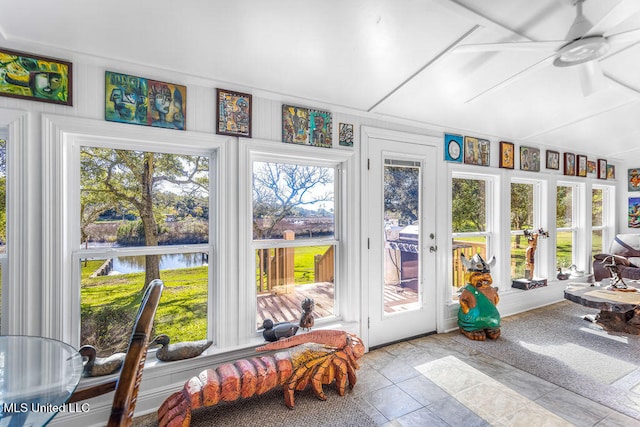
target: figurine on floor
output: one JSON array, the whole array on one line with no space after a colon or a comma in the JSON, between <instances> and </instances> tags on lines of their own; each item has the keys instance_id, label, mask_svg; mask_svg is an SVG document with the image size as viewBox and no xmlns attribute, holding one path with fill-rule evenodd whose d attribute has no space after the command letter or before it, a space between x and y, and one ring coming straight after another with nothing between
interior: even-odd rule
<instances>
[{"instance_id":1,"label":"figurine on floor","mask_svg":"<svg viewBox=\"0 0 640 427\"><path fill-rule=\"evenodd\" d=\"M303 312L300 321L300 327L304 330L309 330L313 327L314 323L314 318L312 313L315 307L315 303L313 299L309 298L305 298L302 302L301 305Z\"/></svg>"},{"instance_id":2,"label":"figurine on floor","mask_svg":"<svg viewBox=\"0 0 640 427\"><path fill-rule=\"evenodd\" d=\"M157 359L163 361L174 361L192 358L199 355L212 345L212 341L203 340L195 341L182 342L174 344L170 344L170 337L164 334L156 336L150 343L149 346L156 345L163 345L156 353Z\"/></svg>"},{"instance_id":3,"label":"figurine on floor","mask_svg":"<svg viewBox=\"0 0 640 427\"><path fill-rule=\"evenodd\" d=\"M490 270L495 264L495 257L487 264L479 254L475 254L470 261L461 253L461 261L467 271L465 275L466 284L459 298L460 307L458 313L458 323L461 333L470 339L483 341L487 338L494 340L500 336L500 315L496 307L499 301L497 288L491 286L492 282Z\"/></svg>"},{"instance_id":4,"label":"figurine on floor","mask_svg":"<svg viewBox=\"0 0 640 427\"><path fill-rule=\"evenodd\" d=\"M299 326L293 323L289 322L281 322L274 324L271 319L265 319L263 323L263 336L266 341L273 342L277 341L283 338L287 338L293 336L298 332Z\"/></svg>"},{"instance_id":5,"label":"figurine on floor","mask_svg":"<svg viewBox=\"0 0 640 427\"><path fill-rule=\"evenodd\" d=\"M84 345L79 350L80 355L87 360L83 368L83 376L90 377L108 375L119 371L123 363L125 357L125 353L116 353L110 356L104 358L96 356L97 352L96 348L90 345Z\"/></svg>"}]
</instances>

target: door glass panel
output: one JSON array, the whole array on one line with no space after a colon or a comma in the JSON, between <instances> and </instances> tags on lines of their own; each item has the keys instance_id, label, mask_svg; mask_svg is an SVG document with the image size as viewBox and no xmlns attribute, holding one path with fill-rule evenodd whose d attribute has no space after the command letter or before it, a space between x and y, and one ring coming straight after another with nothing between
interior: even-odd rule
<instances>
[{"instance_id":1,"label":"door glass panel","mask_svg":"<svg viewBox=\"0 0 640 427\"><path fill-rule=\"evenodd\" d=\"M420 240L421 232L420 228L421 166L419 162L411 162L386 159L384 166L384 225L383 241L384 253L383 257L384 263L383 291L384 311L385 315L411 310L420 309L419 296L421 292L420 285Z\"/></svg>"}]
</instances>

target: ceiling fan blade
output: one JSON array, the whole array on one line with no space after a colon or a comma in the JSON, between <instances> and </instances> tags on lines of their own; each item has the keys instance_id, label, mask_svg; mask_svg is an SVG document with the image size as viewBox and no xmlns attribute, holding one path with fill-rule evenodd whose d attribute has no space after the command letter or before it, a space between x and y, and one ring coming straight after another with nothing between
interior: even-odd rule
<instances>
[{"instance_id":1,"label":"ceiling fan blade","mask_svg":"<svg viewBox=\"0 0 640 427\"><path fill-rule=\"evenodd\" d=\"M530 41L526 42L514 42L492 43L466 44L456 46L452 51L452 53L466 53L506 51L513 51L517 50L522 51L555 51L566 43L566 41L543 41L539 42L535 41Z\"/></svg>"},{"instance_id":2,"label":"ceiling fan blade","mask_svg":"<svg viewBox=\"0 0 640 427\"><path fill-rule=\"evenodd\" d=\"M636 1L630 1L620 0L616 6L615 6L593 25L586 35L599 35L604 34L614 28L628 18L640 11L640 2Z\"/></svg>"},{"instance_id":3,"label":"ceiling fan blade","mask_svg":"<svg viewBox=\"0 0 640 427\"><path fill-rule=\"evenodd\" d=\"M588 96L607 87L607 82L598 61L592 60L579 65L578 69L582 91L584 96Z\"/></svg>"},{"instance_id":4,"label":"ceiling fan blade","mask_svg":"<svg viewBox=\"0 0 640 427\"><path fill-rule=\"evenodd\" d=\"M640 29L634 29L636 30L631 30L607 36L608 41L613 44L620 44L631 43L640 41Z\"/></svg>"},{"instance_id":5,"label":"ceiling fan blade","mask_svg":"<svg viewBox=\"0 0 640 427\"><path fill-rule=\"evenodd\" d=\"M464 102L467 103L474 101L483 96L496 91L505 87L519 80L525 76L547 65L553 61L556 55L554 53L526 68L506 79L472 97Z\"/></svg>"}]
</instances>

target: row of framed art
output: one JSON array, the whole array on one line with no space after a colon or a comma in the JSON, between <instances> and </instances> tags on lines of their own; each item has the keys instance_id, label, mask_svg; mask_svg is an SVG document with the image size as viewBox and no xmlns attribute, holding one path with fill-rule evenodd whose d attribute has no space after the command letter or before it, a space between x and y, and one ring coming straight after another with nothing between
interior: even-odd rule
<instances>
[{"instance_id":1,"label":"row of framed art","mask_svg":"<svg viewBox=\"0 0 640 427\"><path fill-rule=\"evenodd\" d=\"M444 133L444 155L445 161L484 166L490 166L490 141L485 139L448 133ZM562 156L563 175L586 177L593 174L600 179L615 179L615 165L609 165L605 159L597 159L597 161L588 160L587 156L566 152ZM519 146L520 170L538 172L541 168L541 150L535 147ZM513 142L500 141L499 168L515 169L516 150ZM552 150L545 150L545 167L549 170L560 170L561 164L560 152Z\"/></svg>"},{"instance_id":2,"label":"row of framed art","mask_svg":"<svg viewBox=\"0 0 640 427\"><path fill-rule=\"evenodd\" d=\"M115 122L181 130L186 130L187 90L186 86L110 71L105 71L105 120ZM72 63L68 61L0 48L0 96L5 96L72 106ZM295 106L282 105L283 142L324 147L332 147L332 118L330 112ZM216 88L216 134L252 138L252 94ZM353 146L354 132L352 124L339 123L339 145Z\"/></svg>"}]
</instances>

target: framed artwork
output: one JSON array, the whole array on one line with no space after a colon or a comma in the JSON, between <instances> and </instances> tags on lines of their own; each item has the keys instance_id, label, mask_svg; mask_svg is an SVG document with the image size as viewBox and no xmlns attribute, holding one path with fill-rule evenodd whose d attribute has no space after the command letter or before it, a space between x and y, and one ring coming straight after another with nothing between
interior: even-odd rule
<instances>
[{"instance_id":1,"label":"framed artwork","mask_svg":"<svg viewBox=\"0 0 640 427\"><path fill-rule=\"evenodd\" d=\"M520 170L539 172L540 170L540 149L531 147L520 147Z\"/></svg>"},{"instance_id":2,"label":"framed artwork","mask_svg":"<svg viewBox=\"0 0 640 427\"><path fill-rule=\"evenodd\" d=\"M604 159L598 159L597 162L597 175L598 179L607 179L607 161Z\"/></svg>"},{"instance_id":3,"label":"framed artwork","mask_svg":"<svg viewBox=\"0 0 640 427\"><path fill-rule=\"evenodd\" d=\"M309 110L309 145L330 148L332 147L332 117L331 112L315 110Z\"/></svg>"},{"instance_id":4,"label":"framed artwork","mask_svg":"<svg viewBox=\"0 0 640 427\"><path fill-rule=\"evenodd\" d=\"M640 191L640 168L634 168L632 169L628 169L628 191Z\"/></svg>"},{"instance_id":5,"label":"framed artwork","mask_svg":"<svg viewBox=\"0 0 640 427\"><path fill-rule=\"evenodd\" d=\"M464 163L469 164L485 166L489 166L490 152L490 141L473 137L465 136L464 139Z\"/></svg>"},{"instance_id":6,"label":"framed artwork","mask_svg":"<svg viewBox=\"0 0 640 427\"><path fill-rule=\"evenodd\" d=\"M564 153L564 175L569 175L574 176L576 175L576 171L575 154L571 153Z\"/></svg>"},{"instance_id":7,"label":"framed artwork","mask_svg":"<svg viewBox=\"0 0 640 427\"><path fill-rule=\"evenodd\" d=\"M628 197L628 228L640 228L640 197Z\"/></svg>"},{"instance_id":8,"label":"framed artwork","mask_svg":"<svg viewBox=\"0 0 640 427\"><path fill-rule=\"evenodd\" d=\"M51 58L0 48L0 96L4 96L72 106L72 64L67 61Z\"/></svg>"},{"instance_id":9,"label":"framed artwork","mask_svg":"<svg viewBox=\"0 0 640 427\"><path fill-rule=\"evenodd\" d=\"M463 136L454 134L444 133L444 157L445 161L455 162L462 163L463 159Z\"/></svg>"},{"instance_id":10,"label":"framed artwork","mask_svg":"<svg viewBox=\"0 0 640 427\"><path fill-rule=\"evenodd\" d=\"M587 160L587 173L590 175L595 175L596 173L597 168L596 166L596 162L591 160Z\"/></svg>"},{"instance_id":11,"label":"framed artwork","mask_svg":"<svg viewBox=\"0 0 640 427\"><path fill-rule=\"evenodd\" d=\"M352 124L339 123L339 145L342 146L353 147L354 139L354 128Z\"/></svg>"},{"instance_id":12,"label":"framed artwork","mask_svg":"<svg viewBox=\"0 0 640 427\"><path fill-rule=\"evenodd\" d=\"M501 141L500 144L500 156L499 167L501 168L514 169L515 148L513 143Z\"/></svg>"},{"instance_id":13,"label":"framed artwork","mask_svg":"<svg viewBox=\"0 0 640 427\"><path fill-rule=\"evenodd\" d=\"M308 145L309 143L309 109L305 108L286 105L283 105L282 112L283 121L282 134L283 142Z\"/></svg>"},{"instance_id":14,"label":"framed artwork","mask_svg":"<svg viewBox=\"0 0 640 427\"><path fill-rule=\"evenodd\" d=\"M170 83L162 82L134 76L106 71L105 76L105 120L117 122L181 130L186 130L186 87Z\"/></svg>"},{"instance_id":15,"label":"framed artwork","mask_svg":"<svg viewBox=\"0 0 640 427\"><path fill-rule=\"evenodd\" d=\"M608 164L607 167L607 179L615 179L615 166L613 165Z\"/></svg>"},{"instance_id":16,"label":"framed artwork","mask_svg":"<svg viewBox=\"0 0 640 427\"><path fill-rule=\"evenodd\" d=\"M576 159L577 169L577 176L584 177L588 176L587 175L587 157L583 155L577 155L577 161Z\"/></svg>"},{"instance_id":17,"label":"framed artwork","mask_svg":"<svg viewBox=\"0 0 640 427\"><path fill-rule=\"evenodd\" d=\"M556 151L550 150L546 150L546 168L549 169L555 170L559 170L560 162L560 153Z\"/></svg>"},{"instance_id":18,"label":"framed artwork","mask_svg":"<svg viewBox=\"0 0 640 427\"><path fill-rule=\"evenodd\" d=\"M217 107L218 113L216 119L216 133L226 135L247 137L251 139L252 103L252 95L243 93L230 91L224 89L216 88L217 100Z\"/></svg>"}]
</instances>

